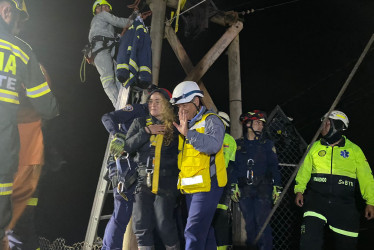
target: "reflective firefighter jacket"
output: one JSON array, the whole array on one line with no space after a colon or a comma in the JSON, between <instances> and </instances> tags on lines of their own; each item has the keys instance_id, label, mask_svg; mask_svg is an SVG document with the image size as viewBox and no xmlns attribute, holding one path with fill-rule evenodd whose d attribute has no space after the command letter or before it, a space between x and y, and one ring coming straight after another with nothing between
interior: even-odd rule
<instances>
[{"instance_id":1,"label":"reflective firefighter jacket","mask_svg":"<svg viewBox=\"0 0 374 250\"><path fill-rule=\"evenodd\" d=\"M367 204L374 205L374 181L371 169L360 147L353 143L345 137L343 141L334 147L327 145L323 145L320 140L314 143L300 168L296 177L296 184L294 190L295 193L299 192L303 193L307 189L310 194L317 194L330 200L347 203L354 202L354 195L355 187L359 184L360 191Z\"/></svg>"},{"instance_id":2,"label":"reflective firefighter jacket","mask_svg":"<svg viewBox=\"0 0 374 250\"><path fill-rule=\"evenodd\" d=\"M18 38L10 34L4 21L0 17L0 182L1 184L3 176L10 176L12 181L14 172L16 172L18 164L19 140L19 136L17 126L17 114L19 107L19 93L25 91L32 105L42 118L47 119L55 117L58 112L56 101L51 91L41 70L40 65L30 47L24 42Z\"/></svg>"},{"instance_id":3,"label":"reflective firefighter jacket","mask_svg":"<svg viewBox=\"0 0 374 250\"><path fill-rule=\"evenodd\" d=\"M186 193L209 192L211 188L211 178L215 173L219 187L224 187L227 182L226 166L223 151L224 126L217 115L208 111L203 114L198 121L193 124L191 124L186 138L179 134L179 145L178 166L180 170L178 181L178 189L180 189L182 193Z\"/></svg>"},{"instance_id":4,"label":"reflective firefighter jacket","mask_svg":"<svg viewBox=\"0 0 374 250\"><path fill-rule=\"evenodd\" d=\"M118 79L127 88L137 81L150 84L152 80L151 75L152 62L151 39L149 34L142 21L138 19L136 19L133 24L120 40L120 44L117 59L117 67L116 74Z\"/></svg>"}]
</instances>

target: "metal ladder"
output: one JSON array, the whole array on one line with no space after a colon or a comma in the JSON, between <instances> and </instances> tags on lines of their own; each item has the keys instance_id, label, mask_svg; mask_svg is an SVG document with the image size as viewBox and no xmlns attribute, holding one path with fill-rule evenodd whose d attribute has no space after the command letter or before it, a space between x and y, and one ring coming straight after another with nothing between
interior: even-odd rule
<instances>
[{"instance_id":1,"label":"metal ladder","mask_svg":"<svg viewBox=\"0 0 374 250\"><path fill-rule=\"evenodd\" d=\"M85 240L83 248L85 250L89 250L93 249L94 244L97 237L97 233L99 222L102 220L109 219L112 215L101 215L104 204L107 194L111 192L109 189L110 183L103 178L107 172L107 162L109 155L109 149L110 143L112 139L112 136L109 136L102 165L97 187L92 208L90 217L89 218L89 222L86 233ZM121 88L120 91L118 100L116 106L116 110L124 107L128 102L130 95L131 88Z\"/></svg>"}]
</instances>

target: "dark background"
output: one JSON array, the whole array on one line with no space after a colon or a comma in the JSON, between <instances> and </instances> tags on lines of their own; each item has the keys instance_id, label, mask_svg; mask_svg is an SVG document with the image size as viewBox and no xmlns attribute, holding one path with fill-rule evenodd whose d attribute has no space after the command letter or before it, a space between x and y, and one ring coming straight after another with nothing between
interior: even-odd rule
<instances>
[{"instance_id":1,"label":"dark background","mask_svg":"<svg viewBox=\"0 0 374 250\"><path fill-rule=\"evenodd\" d=\"M320 125L319 119L329 108L373 33L374 23L374 2L366 0L302 0L271 8L262 9L285 1L270 1L220 0L215 2L219 9L241 11L254 8L259 10L244 17L244 28L240 35L243 112L258 108L270 112L278 103L286 114L294 119L294 124L308 144ZM98 73L94 67L87 65L87 83L80 83L79 72L82 55L81 50L87 42L89 26L92 16L92 1L72 0L59 1L43 0L26 0L30 18L21 37L32 46L40 61L47 69L52 79L52 89L59 101L61 115L45 125L46 139L57 148L67 162L63 168L46 164L45 173L41 181L38 214L38 234L52 240L62 237L70 244L84 240L108 135L100 120L103 114L112 110L112 105L102 89ZM371 51L337 107L347 114L351 122L347 136L362 148L372 166L374 165L373 119L373 67L374 59ZM227 56L222 55L203 78L205 84L219 110L229 112ZM183 24L181 21L178 36L195 65L226 30L222 27L211 23L209 29L201 34L194 40L183 37ZM160 86L172 90L175 85L184 79L185 75L166 40L164 40L160 77ZM111 0L115 15L128 16L130 12L125 6L133 2L128 0Z\"/></svg>"}]
</instances>

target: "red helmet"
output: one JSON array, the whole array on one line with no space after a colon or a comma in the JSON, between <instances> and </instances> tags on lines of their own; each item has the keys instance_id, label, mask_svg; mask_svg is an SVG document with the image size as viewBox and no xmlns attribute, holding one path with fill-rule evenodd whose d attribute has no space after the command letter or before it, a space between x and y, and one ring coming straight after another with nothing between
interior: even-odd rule
<instances>
[{"instance_id":1,"label":"red helmet","mask_svg":"<svg viewBox=\"0 0 374 250\"><path fill-rule=\"evenodd\" d=\"M252 120L259 120L264 122L265 124L266 122L267 116L265 112L260 110L255 110L245 113L242 114L239 119L240 119L240 121L243 125Z\"/></svg>"}]
</instances>

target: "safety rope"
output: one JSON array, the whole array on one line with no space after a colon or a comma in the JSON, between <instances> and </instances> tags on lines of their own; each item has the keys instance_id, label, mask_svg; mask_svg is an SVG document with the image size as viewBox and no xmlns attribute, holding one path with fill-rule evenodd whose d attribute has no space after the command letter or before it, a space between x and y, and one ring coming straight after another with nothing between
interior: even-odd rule
<instances>
[{"instance_id":1,"label":"safety rope","mask_svg":"<svg viewBox=\"0 0 374 250\"><path fill-rule=\"evenodd\" d=\"M80 79L83 84L86 80L86 59L84 55L83 58L83 59L81 63L80 70ZM83 72L83 77L82 74L82 70Z\"/></svg>"},{"instance_id":2,"label":"safety rope","mask_svg":"<svg viewBox=\"0 0 374 250\"><path fill-rule=\"evenodd\" d=\"M251 14L255 12L262 11L273 8L278 7L285 5L291 4L297 2L301 1L299 0L293 0L291 1L290 1L282 3L269 6L261 8L256 9L252 9L254 8L248 10L238 11L236 12L240 15L246 15ZM246 4L248 4L247 3L236 6L231 9L237 8Z\"/></svg>"},{"instance_id":3,"label":"safety rope","mask_svg":"<svg viewBox=\"0 0 374 250\"><path fill-rule=\"evenodd\" d=\"M348 77L334 101L329 110L328 113L323 120L320 126L309 145L313 145L317 139L324 125L328 119L329 115L335 108L339 102L342 96L346 90L357 71L363 60L367 54L370 48L374 41L374 33L370 39L361 55ZM286 185L278 200L269 214L261 229L256 237L254 244L256 245L270 221L275 212L279 206L285 194L293 182L296 175L304 161L311 147L308 147L302 158L299 163Z\"/></svg>"}]
</instances>

